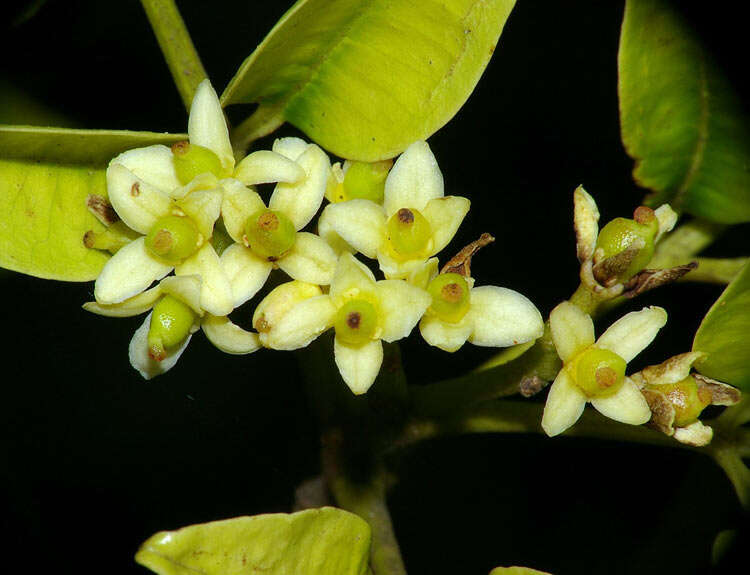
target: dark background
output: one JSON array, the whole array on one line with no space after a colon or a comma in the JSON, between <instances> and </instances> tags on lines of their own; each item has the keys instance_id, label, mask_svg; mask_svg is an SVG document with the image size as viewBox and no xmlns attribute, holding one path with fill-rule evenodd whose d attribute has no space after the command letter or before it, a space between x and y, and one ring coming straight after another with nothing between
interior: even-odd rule
<instances>
[{"instance_id":1,"label":"dark background","mask_svg":"<svg viewBox=\"0 0 750 575\"><path fill-rule=\"evenodd\" d=\"M297 483L318 472L318 430L295 363L279 352L263 351L244 358L220 354L199 333L172 372L146 383L128 364L127 343L142 319L104 318L85 313L79 306L92 298L93 284L63 284L0 272L3 299L2 395L0 401L0 506L5 554L24 558L27 572L146 573L131 560L140 542L156 531L238 515L289 511ZM395 464L402 478L389 497L397 533L409 573L485 574L495 565L522 564L562 574L595 573L700 573L708 571L711 545L716 532L741 525L736 497L721 471L707 458L677 450L576 439L489 435L436 440L413 450ZM465 107L429 141L446 179L446 193L471 197L474 207L449 252L489 230L498 240L475 260L474 273L481 283L508 286L528 295L545 314L578 285L572 219L572 190L581 182L598 199L604 220L630 213L644 193L630 179L632 165L619 140L615 62L623 2L518 0L488 69ZM6 7L0 41L0 92L19 91L45 103L76 127L184 132L187 118L139 2L49 1L28 22L12 25L18 6ZM218 92L288 6L287 2L183 1L178 4ZM730 2L679 2L683 10L744 99L747 95L745 23ZM689 349L700 319L720 292L719 287L683 284L646 295L633 305L663 304L672 314L656 345L636 360L635 368ZM426 346L416 333L402 346L407 373L416 385L463 373L492 352L468 346L452 356ZM730 256L747 254L748 226L739 226L712 248L712 253ZM28 122L6 106L2 121ZM286 125L278 134L296 133Z\"/></svg>"}]
</instances>

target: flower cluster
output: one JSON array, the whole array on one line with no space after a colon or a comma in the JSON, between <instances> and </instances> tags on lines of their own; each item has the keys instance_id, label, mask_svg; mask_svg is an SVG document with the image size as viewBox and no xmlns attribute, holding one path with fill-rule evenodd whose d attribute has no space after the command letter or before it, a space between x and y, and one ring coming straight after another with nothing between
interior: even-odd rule
<instances>
[{"instance_id":1,"label":"flower cluster","mask_svg":"<svg viewBox=\"0 0 750 575\"><path fill-rule=\"evenodd\" d=\"M382 363L382 341L392 342L408 336L417 323L427 343L454 352L468 340L475 345L503 347L532 341L544 333L540 312L526 297L512 290L491 286L475 287L467 266L462 274L446 268L439 274L437 255L450 242L469 209L469 199L444 195L443 177L427 142L414 142L395 162L331 164L323 150L298 138L276 139L271 150L255 151L236 163L220 103L208 80L198 87L190 112L187 141L169 147L158 145L127 151L112 159L107 170L108 199L119 220L98 238L88 233L86 245L114 252L95 282L95 301L83 305L90 312L116 317L149 314L130 342L131 363L147 380L173 367L194 333L200 329L216 347L230 354L248 354L263 347L284 350L301 349L330 327L335 330L334 355L343 379L354 393L364 393L373 384ZM252 322L255 332L242 329L227 316L258 293L276 268L291 278L274 289L256 306ZM376 261L385 278L378 281L370 268L354 256L358 253ZM276 184L266 203L255 187L261 184ZM308 231L326 196L330 201L318 219L317 234Z\"/></svg>"}]
</instances>

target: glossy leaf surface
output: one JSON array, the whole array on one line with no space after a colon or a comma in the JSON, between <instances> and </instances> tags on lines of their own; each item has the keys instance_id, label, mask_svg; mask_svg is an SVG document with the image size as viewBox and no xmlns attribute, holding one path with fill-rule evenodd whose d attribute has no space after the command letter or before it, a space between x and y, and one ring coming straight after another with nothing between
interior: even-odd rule
<instances>
[{"instance_id":1,"label":"glossy leaf surface","mask_svg":"<svg viewBox=\"0 0 750 575\"><path fill-rule=\"evenodd\" d=\"M731 223L750 221L750 127L742 106L731 86L714 64L694 33L675 11L660 0L627 0L622 28L619 52L619 90L622 139L629 155L637 161L633 177L642 186L654 191L648 202L653 206L667 202L677 209L718 222Z\"/></svg>"},{"instance_id":2,"label":"glossy leaf surface","mask_svg":"<svg viewBox=\"0 0 750 575\"><path fill-rule=\"evenodd\" d=\"M382 160L397 155L413 141L426 138L450 120L471 94L490 58L515 0L425 0L418 2L407 0L300 0L286 13L256 50L242 65L222 96L222 105L257 102L261 105L256 113L266 123L273 124L273 118L289 121L326 149L341 157L366 161Z\"/></svg>"},{"instance_id":3,"label":"glossy leaf surface","mask_svg":"<svg viewBox=\"0 0 750 575\"><path fill-rule=\"evenodd\" d=\"M540 571L534 569L523 567L514 566L512 567L499 567L492 570L489 575L550 575L549 573Z\"/></svg>"},{"instance_id":4,"label":"glossy leaf surface","mask_svg":"<svg viewBox=\"0 0 750 575\"><path fill-rule=\"evenodd\" d=\"M713 305L703 320L695 336L692 350L708 352L708 357L695 366L699 372L709 377L731 384L750 393L750 265L746 265L740 273L727 287L721 296Z\"/></svg>"},{"instance_id":5,"label":"glossy leaf surface","mask_svg":"<svg viewBox=\"0 0 750 575\"><path fill-rule=\"evenodd\" d=\"M136 561L160 575L237 575L257 572L269 575L362 575L367 572L370 544L370 529L367 523L354 514L336 508L319 508L288 514L272 514L237 518L190 526L176 531L157 533L145 542L136 555Z\"/></svg>"},{"instance_id":6,"label":"glossy leaf surface","mask_svg":"<svg viewBox=\"0 0 750 575\"><path fill-rule=\"evenodd\" d=\"M0 267L43 278L70 281L87 281L95 278L108 258L105 253L84 247L82 240L87 230L102 231L104 226L87 210L86 199L91 194L106 197L105 168L110 159L124 150L156 143L170 144L187 136L138 132L0 126Z\"/></svg>"}]
</instances>

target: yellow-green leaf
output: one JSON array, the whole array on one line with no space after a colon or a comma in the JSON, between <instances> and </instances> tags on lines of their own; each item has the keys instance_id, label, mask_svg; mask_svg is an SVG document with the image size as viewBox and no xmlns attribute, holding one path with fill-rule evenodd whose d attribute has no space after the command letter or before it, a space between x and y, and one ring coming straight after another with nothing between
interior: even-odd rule
<instances>
[{"instance_id":1,"label":"yellow-green leaf","mask_svg":"<svg viewBox=\"0 0 750 575\"><path fill-rule=\"evenodd\" d=\"M712 62L696 36L675 10L661 0L627 0L621 34L619 53L619 90L622 139L628 154L636 160L634 178L638 183L654 192L648 201L654 206L666 202L676 208L717 222L730 223L750 221L750 126L742 105L731 86Z\"/></svg>"},{"instance_id":2,"label":"yellow-green leaf","mask_svg":"<svg viewBox=\"0 0 750 575\"><path fill-rule=\"evenodd\" d=\"M550 575L549 573L536 570L531 568L514 566L512 567L498 567L494 569L490 572L490 575Z\"/></svg>"},{"instance_id":3,"label":"yellow-green leaf","mask_svg":"<svg viewBox=\"0 0 750 575\"><path fill-rule=\"evenodd\" d=\"M750 265L746 264L743 269L728 286L706 315L696 333L693 344L693 351L705 351L709 355L695 366L699 372L709 377L731 384L750 393Z\"/></svg>"},{"instance_id":4,"label":"yellow-green leaf","mask_svg":"<svg viewBox=\"0 0 750 575\"><path fill-rule=\"evenodd\" d=\"M160 575L245 575L251 573L261 573L267 575L362 575L367 572L370 546L370 528L366 522L354 514L338 509L328 507L289 514L272 514L237 518L190 526L174 531L157 533L144 543L136 555L136 561Z\"/></svg>"},{"instance_id":5,"label":"yellow-green leaf","mask_svg":"<svg viewBox=\"0 0 750 575\"><path fill-rule=\"evenodd\" d=\"M377 161L395 156L415 140L427 138L452 118L472 92L491 56L515 0L369 0L299 0L281 19L251 56L244 62L222 96L223 105L256 102L260 104L255 114L235 135L239 145L269 132L286 120L303 130L310 138L338 156L365 161Z\"/></svg>"},{"instance_id":6,"label":"yellow-green leaf","mask_svg":"<svg viewBox=\"0 0 750 575\"><path fill-rule=\"evenodd\" d=\"M87 281L95 278L109 257L102 252L86 248L83 244L83 236L88 230L101 231L104 226L87 210L86 199L91 194L106 197L105 168L111 158L127 149L159 143L170 144L187 136L141 132L39 128L21 126L0 126L0 267L43 278L70 281Z\"/></svg>"}]
</instances>

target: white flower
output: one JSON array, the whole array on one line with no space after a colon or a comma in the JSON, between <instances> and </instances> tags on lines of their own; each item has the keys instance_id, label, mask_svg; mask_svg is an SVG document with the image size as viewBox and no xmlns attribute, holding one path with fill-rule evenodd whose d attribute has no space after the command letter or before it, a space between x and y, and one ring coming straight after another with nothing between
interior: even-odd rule
<instances>
[{"instance_id":1,"label":"white flower","mask_svg":"<svg viewBox=\"0 0 750 575\"><path fill-rule=\"evenodd\" d=\"M229 354L248 354L260 348L258 335L244 330L234 324L225 316L213 316L202 307L203 292L201 275L184 275L167 277L154 287L122 302L113 304L102 304L98 302L88 302L82 307L92 313L113 317L127 317L149 312L143 323L135 332L128 347L131 364L147 380L166 372L173 367L186 348L194 332L201 328L210 341L219 349Z\"/></svg>"},{"instance_id":2,"label":"white flower","mask_svg":"<svg viewBox=\"0 0 750 575\"><path fill-rule=\"evenodd\" d=\"M469 209L470 203L468 199L456 196L444 196L443 178L433 154L425 141L419 141L412 144L397 160L386 179L383 205L364 199L358 199L327 205L321 217L329 228L355 249L369 258L377 258L381 269L387 278L405 278L416 268L422 266L427 259L441 251L452 239Z\"/></svg>"},{"instance_id":3,"label":"white flower","mask_svg":"<svg viewBox=\"0 0 750 575\"><path fill-rule=\"evenodd\" d=\"M551 387L546 403L541 426L550 437L563 432L577 421L583 411L586 402L591 402L594 407L605 416L624 423L635 425L646 423L652 417L648 404L635 383L625 375L626 365L652 341L667 319L667 314L662 308L652 307L629 313L613 324L595 342L593 322L589 315L570 302L562 302L550 313L550 327L553 340L558 354L563 361L563 366Z\"/></svg>"},{"instance_id":4,"label":"white flower","mask_svg":"<svg viewBox=\"0 0 750 575\"><path fill-rule=\"evenodd\" d=\"M355 394L365 393L375 380L383 359L382 340L392 342L407 336L430 304L430 297L427 292L402 280L376 280L370 270L350 254L344 254L339 259L329 293L324 295L318 287L300 282L291 282L278 287L260 303L253 317L253 326L259 331L261 344L274 349L289 350L304 347L330 327L335 327L334 351L336 364L345 382Z\"/></svg>"}]
</instances>

